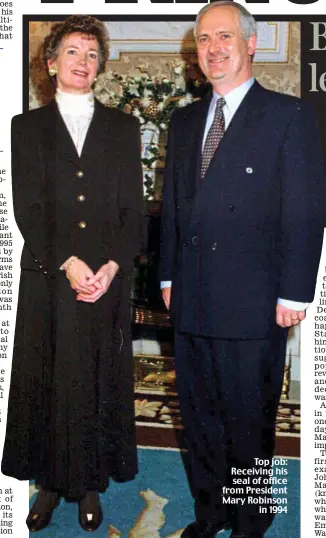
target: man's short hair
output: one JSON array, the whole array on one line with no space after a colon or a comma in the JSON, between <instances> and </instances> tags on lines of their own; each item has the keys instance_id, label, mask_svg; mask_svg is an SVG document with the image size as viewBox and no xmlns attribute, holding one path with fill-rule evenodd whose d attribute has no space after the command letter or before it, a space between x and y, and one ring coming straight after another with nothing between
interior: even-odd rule
<instances>
[{"instance_id":1,"label":"man's short hair","mask_svg":"<svg viewBox=\"0 0 326 538\"><path fill-rule=\"evenodd\" d=\"M198 12L195 23L194 34L196 39L198 25L200 20L204 13L205 13L211 9L216 8L222 6L228 6L236 10L239 14L239 21L243 39L246 41L252 36L257 34L257 25L255 20L251 13L244 7L240 4L231 0L217 0L214 2L212 2L206 5Z\"/></svg>"}]
</instances>

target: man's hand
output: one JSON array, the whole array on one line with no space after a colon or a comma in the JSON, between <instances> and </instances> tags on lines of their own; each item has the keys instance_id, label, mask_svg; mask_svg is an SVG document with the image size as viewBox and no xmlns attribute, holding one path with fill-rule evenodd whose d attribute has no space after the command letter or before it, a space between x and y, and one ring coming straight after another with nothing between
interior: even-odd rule
<instances>
[{"instance_id":1,"label":"man's hand","mask_svg":"<svg viewBox=\"0 0 326 538\"><path fill-rule=\"evenodd\" d=\"M164 301L165 305L168 311L170 308L171 288L172 287L165 287L163 288L162 289L162 297Z\"/></svg>"},{"instance_id":2,"label":"man's hand","mask_svg":"<svg viewBox=\"0 0 326 538\"><path fill-rule=\"evenodd\" d=\"M88 281L89 286L94 286L95 290L92 294L79 293L76 300L85 302L94 303L103 295L107 292L109 288L111 283L119 269L119 265L111 260L107 263L100 267L96 274L91 277Z\"/></svg>"},{"instance_id":3,"label":"man's hand","mask_svg":"<svg viewBox=\"0 0 326 538\"><path fill-rule=\"evenodd\" d=\"M280 304L277 304L276 311L276 322L281 328L286 328L297 325L306 318L306 314L305 310L299 311L288 308Z\"/></svg>"}]
</instances>

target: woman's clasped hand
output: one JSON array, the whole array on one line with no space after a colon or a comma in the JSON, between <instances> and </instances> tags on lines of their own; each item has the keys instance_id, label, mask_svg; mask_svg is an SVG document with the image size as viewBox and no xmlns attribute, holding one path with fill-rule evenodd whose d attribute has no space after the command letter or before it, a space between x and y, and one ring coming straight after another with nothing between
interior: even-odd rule
<instances>
[{"instance_id":1,"label":"woman's clasped hand","mask_svg":"<svg viewBox=\"0 0 326 538\"><path fill-rule=\"evenodd\" d=\"M66 276L69 281L71 288L77 292L77 301L83 301L87 303L94 303L108 291L111 283L119 269L119 265L115 261L111 260L100 267L95 274L90 267L86 263L75 256L72 256L64 263L63 268L66 272Z\"/></svg>"},{"instance_id":2,"label":"woman's clasped hand","mask_svg":"<svg viewBox=\"0 0 326 538\"><path fill-rule=\"evenodd\" d=\"M66 276L70 283L71 288L76 291L77 295L76 299L79 301L94 303L109 290L110 285L119 269L119 265L112 260L101 266L96 273L83 261L73 255L72 257L67 260L63 266L66 273Z\"/></svg>"}]
</instances>

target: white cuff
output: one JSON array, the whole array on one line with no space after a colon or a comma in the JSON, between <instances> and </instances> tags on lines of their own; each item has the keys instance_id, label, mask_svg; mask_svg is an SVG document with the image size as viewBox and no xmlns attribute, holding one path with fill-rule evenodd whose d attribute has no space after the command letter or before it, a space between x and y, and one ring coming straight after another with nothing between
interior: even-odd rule
<instances>
[{"instance_id":1,"label":"white cuff","mask_svg":"<svg viewBox=\"0 0 326 538\"><path fill-rule=\"evenodd\" d=\"M310 303L287 300L279 297L277 303L287 308L294 310L301 311L306 310Z\"/></svg>"},{"instance_id":2,"label":"white cuff","mask_svg":"<svg viewBox=\"0 0 326 538\"><path fill-rule=\"evenodd\" d=\"M161 289L166 288L168 288L172 286L172 281L161 281L160 286Z\"/></svg>"}]
</instances>

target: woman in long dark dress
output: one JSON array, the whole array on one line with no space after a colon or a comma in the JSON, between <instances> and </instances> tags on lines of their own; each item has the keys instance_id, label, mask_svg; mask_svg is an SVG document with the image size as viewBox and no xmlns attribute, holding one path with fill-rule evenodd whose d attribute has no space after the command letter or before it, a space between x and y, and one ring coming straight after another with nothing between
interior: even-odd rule
<instances>
[{"instance_id":1,"label":"woman in long dark dress","mask_svg":"<svg viewBox=\"0 0 326 538\"><path fill-rule=\"evenodd\" d=\"M137 464L133 402L133 378L129 300L132 266L140 247L142 204L142 187L139 122L136 118L106 107L94 98L91 88L98 72L103 70L107 56L107 38L105 25L90 16L73 16L54 27L44 43L44 58L50 75L56 83L56 97L49 105L12 118L12 176L15 219L25 241L21 261L21 274L6 435L2 464L2 473L22 480L33 479L42 487L26 521L31 532L47 526L61 496L79 501L79 522L84 530L95 530L102 521L102 512L98 493L106 490L110 477L118 481L132 480L137 472Z\"/></svg>"}]
</instances>

